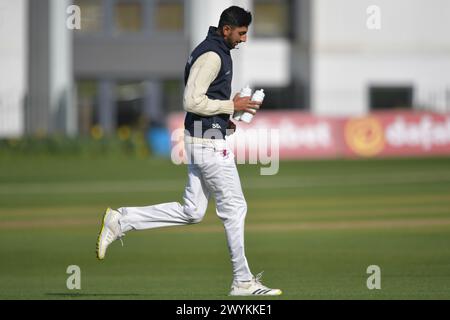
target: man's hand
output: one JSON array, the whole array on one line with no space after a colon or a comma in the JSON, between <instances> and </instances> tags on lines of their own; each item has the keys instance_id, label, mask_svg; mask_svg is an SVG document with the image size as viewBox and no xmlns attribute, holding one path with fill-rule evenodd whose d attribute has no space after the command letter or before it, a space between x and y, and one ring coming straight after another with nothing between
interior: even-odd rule
<instances>
[{"instance_id":1,"label":"man's hand","mask_svg":"<svg viewBox=\"0 0 450 320\"><path fill-rule=\"evenodd\" d=\"M237 111L241 111L248 112L252 114L256 114L256 111L260 109L261 103L262 102L259 102L251 101L251 97L242 97L238 94L237 93L233 100L234 104L234 110Z\"/></svg>"}]
</instances>

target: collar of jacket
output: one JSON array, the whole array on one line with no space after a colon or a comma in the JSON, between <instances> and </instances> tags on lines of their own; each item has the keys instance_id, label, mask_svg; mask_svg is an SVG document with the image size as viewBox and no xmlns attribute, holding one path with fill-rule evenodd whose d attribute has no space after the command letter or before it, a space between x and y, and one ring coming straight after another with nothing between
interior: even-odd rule
<instances>
[{"instance_id":1,"label":"collar of jacket","mask_svg":"<svg viewBox=\"0 0 450 320\"><path fill-rule=\"evenodd\" d=\"M208 32L207 39L210 40L218 42L219 46L225 53L229 54L231 49L229 47L226 42L224 38L217 33L217 27L210 26Z\"/></svg>"}]
</instances>

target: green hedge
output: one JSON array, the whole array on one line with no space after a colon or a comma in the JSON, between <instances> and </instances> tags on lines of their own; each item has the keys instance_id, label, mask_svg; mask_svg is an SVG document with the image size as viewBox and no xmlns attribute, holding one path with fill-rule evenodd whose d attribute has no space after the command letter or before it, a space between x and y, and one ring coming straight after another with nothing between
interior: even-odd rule
<instances>
[{"instance_id":1,"label":"green hedge","mask_svg":"<svg viewBox=\"0 0 450 320\"><path fill-rule=\"evenodd\" d=\"M150 154L150 150L143 134L139 133L132 133L124 139L121 135L109 137L79 137L73 138L61 136L37 137L26 137L19 139L14 139L0 140L0 156L17 155L26 155L30 156L39 155L59 155L88 157L105 156L116 156L120 155L142 157L146 157Z\"/></svg>"}]
</instances>

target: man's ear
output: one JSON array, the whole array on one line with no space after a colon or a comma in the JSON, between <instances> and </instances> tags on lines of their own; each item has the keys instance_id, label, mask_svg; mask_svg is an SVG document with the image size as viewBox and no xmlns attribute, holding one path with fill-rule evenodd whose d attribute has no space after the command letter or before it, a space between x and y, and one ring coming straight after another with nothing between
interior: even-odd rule
<instances>
[{"instance_id":1,"label":"man's ear","mask_svg":"<svg viewBox=\"0 0 450 320\"><path fill-rule=\"evenodd\" d=\"M223 25L222 31L224 36L228 36L230 35L232 30L231 26L227 25L225 25L224 27Z\"/></svg>"}]
</instances>

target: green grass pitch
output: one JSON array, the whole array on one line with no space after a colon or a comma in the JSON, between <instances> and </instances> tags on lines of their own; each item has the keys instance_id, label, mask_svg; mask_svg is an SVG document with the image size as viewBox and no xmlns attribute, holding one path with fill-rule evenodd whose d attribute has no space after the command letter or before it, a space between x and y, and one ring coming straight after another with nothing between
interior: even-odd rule
<instances>
[{"instance_id":1,"label":"green grass pitch","mask_svg":"<svg viewBox=\"0 0 450 320\"><path fill-rule=\"evenodd\" d=\"M260 176L258 166L240 165L239 169L249 209L246 221L246 254L254 274L264 270L264 284L283 289L284 295L271 299L450 299L450 158L435 159L307 161L282 162L276 176ZM158 159L108 159L18 158L0 158L0 299L226 299L231 281L231 268L222 224L216 215L212 200L204 221L199 225L131 232L124 237L124 248L117 241L111 245L103 262L96 261L95 244L103 211L108 206L142 206L171 201L181 201L186 177L186 166L174 166L170 161ZM381 267L381 290L370 290L366 287L367 269L371 264ZM68 265L78 265L81 269L81 290L67 290Z\"/></svg>"}]
</instances>

